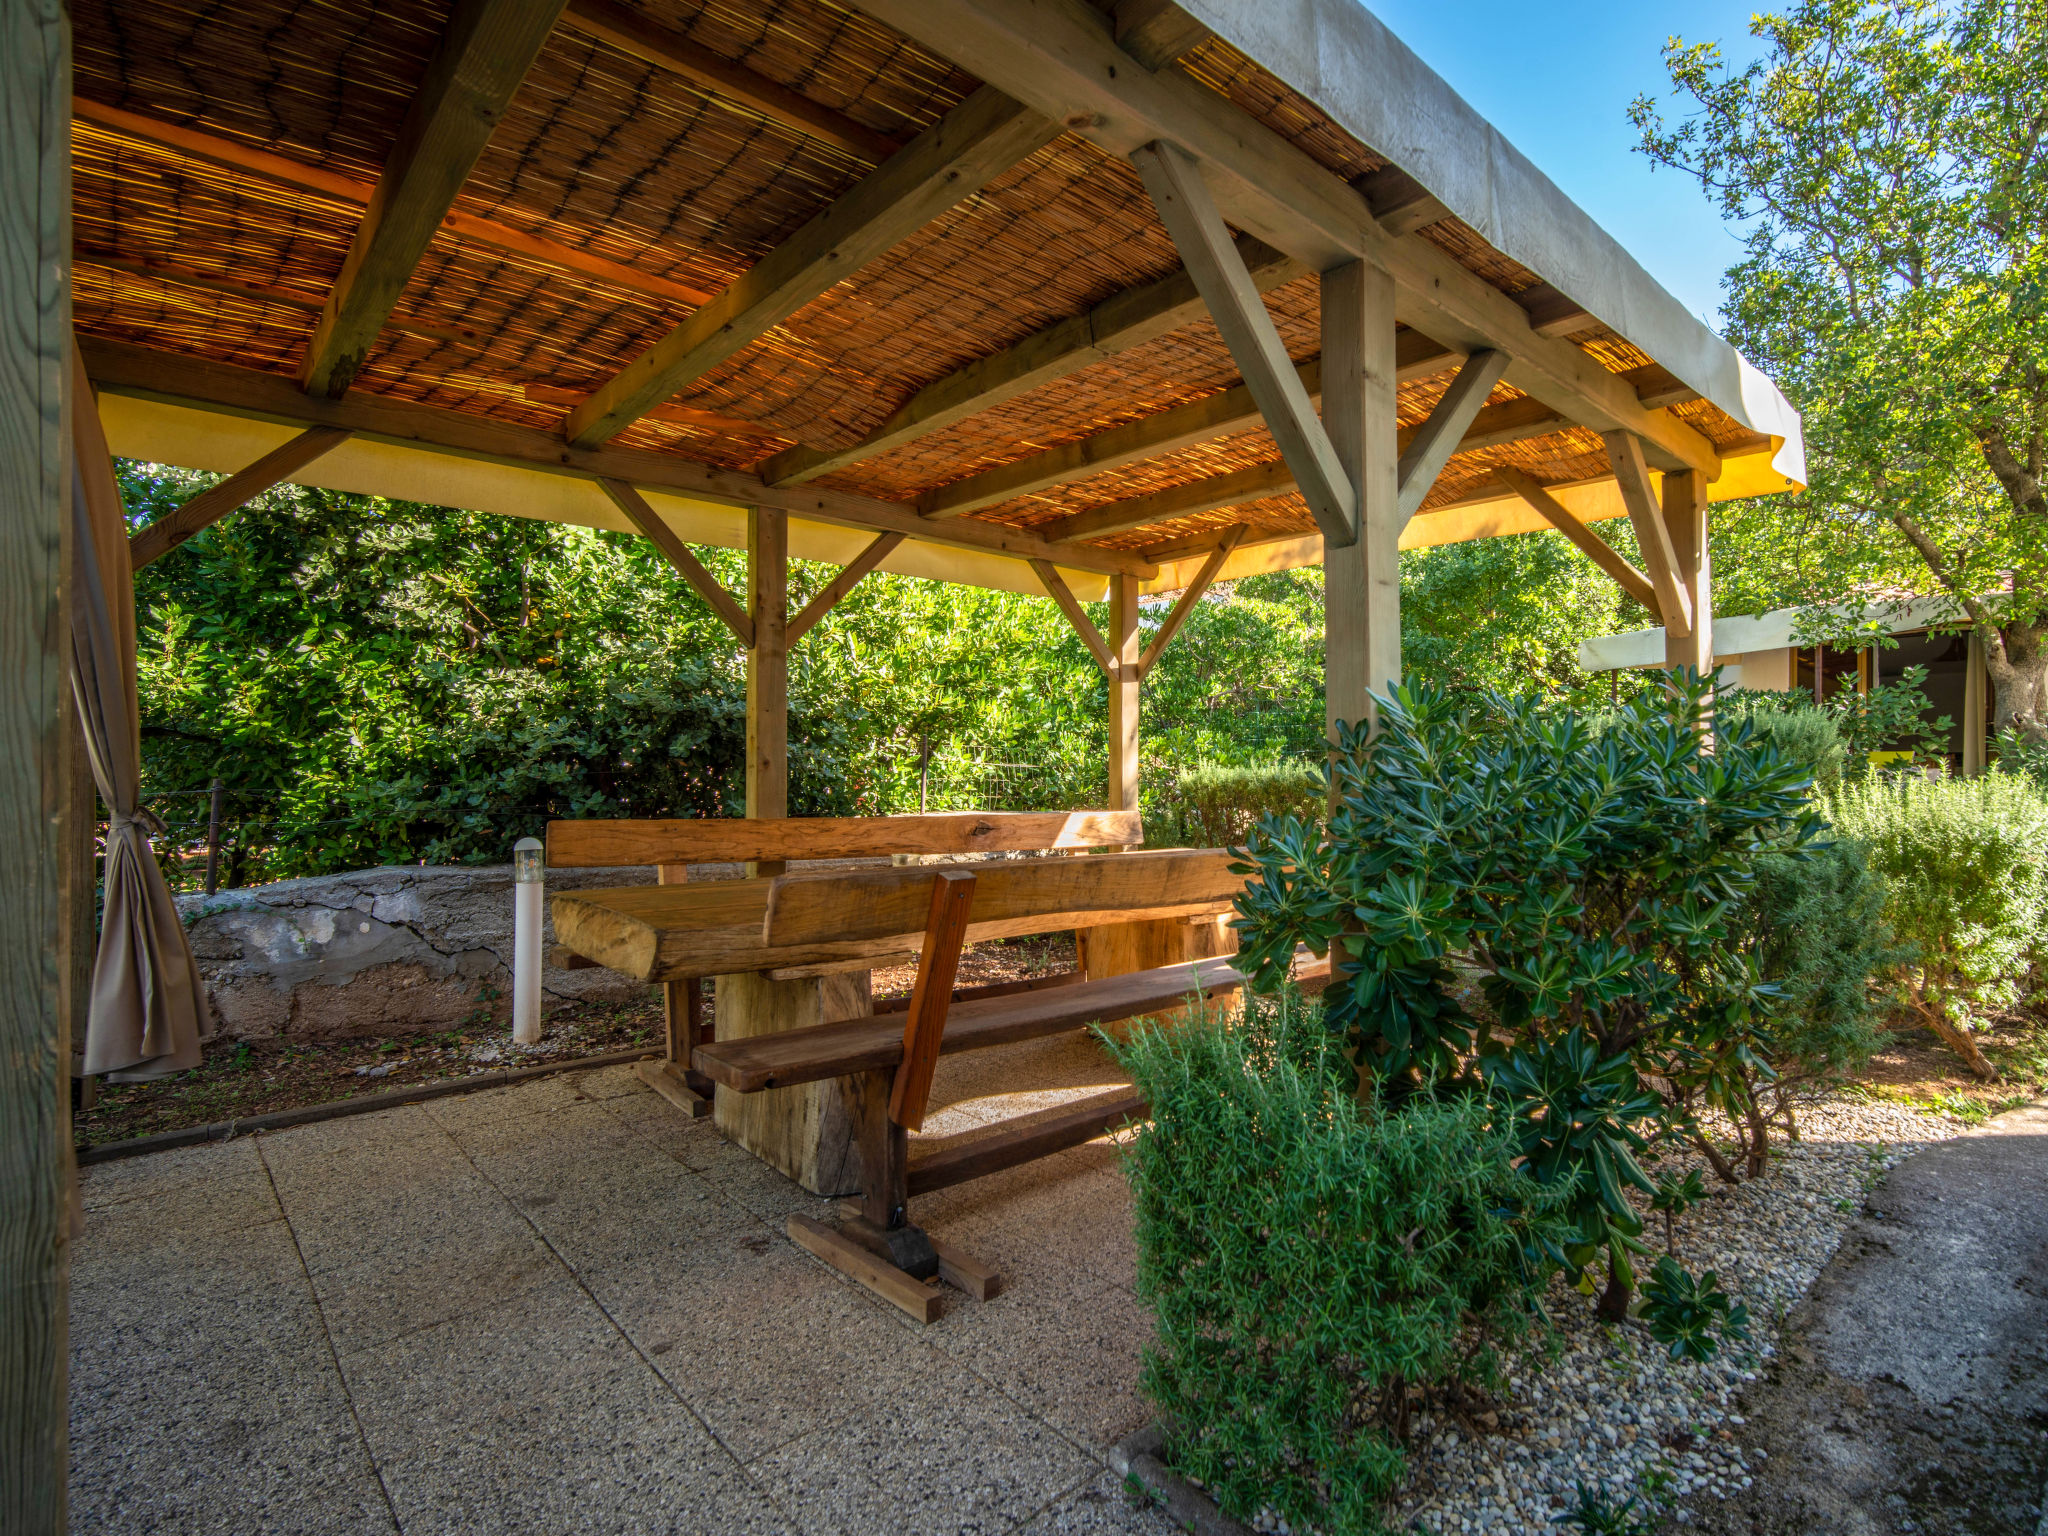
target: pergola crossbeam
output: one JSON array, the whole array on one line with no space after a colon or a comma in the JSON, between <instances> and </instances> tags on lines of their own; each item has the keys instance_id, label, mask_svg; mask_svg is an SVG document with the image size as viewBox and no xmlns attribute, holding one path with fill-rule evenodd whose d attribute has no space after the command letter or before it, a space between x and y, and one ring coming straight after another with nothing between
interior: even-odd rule
<instances>
[{"instance_id":1,"label":"pergola crossbeam","mask_svg":"<svg viewBox=\"0 0 2048 1536\"><path fill-rule=\"evenodd\" d=\"M1458 350L1501 349L1514 359L1506 379L1592 431L1627 430L1641 437L1662 468L1696 468L1712 480L1721 466L1712 443L1682 420L1644 409L1629 386L1572 343L1535 332L1528 313L1510 297L1420 235L1394 236L1379 225L1364 194L1206 85L1177 70L1135 70L1086 0L860 0L861 8L1115 153L1127 155L1156 139L1174 144L1197 160L1223 219L1321 272L1361 257L1387 270L1396 282L1398 318Z\"/></svg>"},{"instance_id":2,"label":"pergola crossbeam","mask_svg":"<svg viewBox=\"0 0 2048 1536\"><path fill-rule=\"evenodd\" d=\"M833 451L798 446L775 456L762 466L762 478L775 485L801 484L902 446L1188 324L1204 313L1203 299L1185 270L1117 293L1082 314L1063 319L920 388L879 427L854 444ZM1307 274L1301 264L1248 237L1239 237L1236 247L1255 285L1262 293Z\"/></svg>"},{"instance_id":3,"label":"pergola crossbeam","mask_svg":"<svg viewBox=\"0 0 2048 1536\"><path fill-rule=\"evenodd\" d=\"M1235 251L1229 231L1194 161L1171 144L1156 142L1135 148L1131 156L1213 319L1319 527L1332 544L1346 544L1356 535L1356 494L1255 286Z\"/></svg>"},{"instance_id":4,"label":"pergola crossbeam","mask_svg":"<svg viewBox=\"0 0 2048 1536\"><path fill-rule=\"evenodd\" d=\"M608 380L570 414L566 435L573 445L589 449L600 445L839 283L1058 136L1063 128L990 87L984 86L734 281L731 285Z\"/></svg>"},{"instance_id":5,"label":"pergola crossbeam","mask_svg":"<svg viewBox=\"0 0 2048 1536\"><path fill-rule=\"evenodd\" d=\"M899 533L882 533L874 539L789 621L785 631L785 643L792 646L830 612L832 608L904 541L906 535Z\"/></svg>"},{"instance_id":6,"label":"pergola crossbeam","mask_svg":"<svg viewBox=\"0 0 2048 1536\"><path fill-rule=\"evenodd\" d=\"M1530 476L1511 466L1500 466L1496 472L1497 479L1539 513L1626 592L1662 622L1661 609L1652 581Z\"/></svg>"},{"instance_id":7,"label":"pergola crossbeam","mask_svg":"<svg viewBox=\"0 0 2048 1536\"><path fill-rule=\"evenodd\" d=\"M1676 638L1690 634L1694 617L1682 575L1680 562L1648 471L1641 443L1626 431L1604 434L1611 464L1654 590L1667 635Z\"/></svg>"},{"instance_id":8,"label":"pergola crossbeam","mask_svg":"<svg viewBox=\"0 0 2048 1536\"><path fill-rule=\"evenodd\" d=\"M1403 523L1418 510L1511 361L1503 352L1489 350L1471 353L1428 416L1404 446L1397 468L1399 517Z\"/></svg>"},{"instance_id":9,"label":"pergola crossbeam","mask_svg":"<svg viewBox=\"0 0 2048 1536\"><path fill-rule=\"evenodd\" d=\"M882 532L1022 559L1047 558L1076 569L1149 578L1157 568L1135 555L1086 545L1060 545L1023 530L972 519L930 523L908 506L845 492L817 489L779 489L741 472L714 468L668 452L614 448L578 451L551 434L478 416L356 391L338 401L308 396L279 375L93 337L80 337L91 378L103 387L171 403L302 426L340 426L366 438L589 480L610 479L733 506L767 506L813 521Z\"/></svg>"},{"instance_id":10,"label":"pergola crossbeam","mask_svg":"<svg viewBox=\"0 0 2048 1536\"><path fill-rule=\"evenodd\" d=\"M428 64L308 346L302 377L309 393L338 397L348 388L561 13L563 0L464 0L455 9L441 43Z\"/></svg>"},{"instance_id":11,"label":"pergola crossbeam","mask_svg":"<svg viewBox=\"0 0 2048 1536\"><path fill-rule=\"evenodd\" d=\"M320 426L310 428L265 454L224 481L196 495L131 536L129 546L131 568L139 570L280 483L351 436L348 429Z\"/></svg>"},{"instance_id":12,"label":"pergola crossbeam","mask_svg":"<svg viewBox=\"0 0 2048 1536\"><path fill-rule=\"evenodd\" d=\"M754 646L754 624L746 611L631 484L615 479L602 479L599 484L617 507L657 549L708 605L746 649Z\"/></svg>"}]
</instances>

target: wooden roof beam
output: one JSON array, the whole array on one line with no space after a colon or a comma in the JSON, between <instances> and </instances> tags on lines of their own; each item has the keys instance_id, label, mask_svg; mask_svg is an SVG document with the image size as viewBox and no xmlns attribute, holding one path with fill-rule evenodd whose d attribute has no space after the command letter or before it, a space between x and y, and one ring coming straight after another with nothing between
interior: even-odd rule
<instances>
[{"instance_id":1,"label":"wooden roof beam","mask_svg":"<svg viewBox=\"0 0 2048 1536\"><path fill-rule=\"evenodd\" d=\"M1286 461L1278 460L1254 467L1193 481L1151 494L1114 501L1038 525L1036 533L1059 542L1107 537L1150 525L1292 492L1297 487ZM1479 410L1456 447L1460 453L1551 434L1570 425L1547 404L1530 398L1521 398ZM1407 427L1397 438L1404 453L1416 440L1421 427Z\"/></svg>"},{"instance_id":2,"label":"wooden roof beam","mask_svg":"<svg viewBox=\"0 0 2048 1536\"><path fill-rule=\"evenodd\" d=\"M920 388L877 429L846 449L820 450L800 445L774 457L762 466L762 477L775 485L799 485L899 447L1136 346L1177 330L1207 313L1200 294L1185 270L1112 295L1081 315L1068 317ZM1249 237L1240 237L1236 244L1255 285L1262 293L1306 275L1304 266Z\"/></svg>"},{"instance_id":3,"label":"wooden roof beam","mask_svg":"<svg viewBox=\"0 0 2048 1536\"><path fill-rule=\"evenodd\" d=\"M1060 124L1033 112L991 87L983 87L751 268L731 285L592 393L568 418L567 439L577 448L594 449L809 303L1064 132Z\"/></svg>"},{"instance_id":4,"label":"wooden roof beam","mask_svg":"<svg viewBox=\"0 0 2048 1536\"><path fill-rule=\"evenodd\" d=\"M568 0L562 22L637 59L686 80L707 93L876 165L903 147L904 140L873 129L714 52L612 0Z\"/></svg>"},{"instance_id":5,"label":"wooden roof beam","mask_svg":"<svg viewBox=\"0 0 2048 1536\"><path fill-rule=\"evenodd\" d=\"M1498 468L1496 478L1538 512L1625 591L1661 622L1661 611L1653 582L1531 477L1510 465Z\"/></svg>"},{"instance_id":6,"label":"wooden roof beam","mask_svg":"<svg viewBox=\"0 0 2048 1536\"><path fill-rule=\"evenodd\" d=\"M429 62L310 341L301 376L309 393L335 398L346 392L559 16L564 0L459 0L440 45Z\"/></svg>"},{"instance_id":7,"label":"wooden roof beam","mask_svg":"<svg viewBox=\"0 0 2048 1536\"><path fill-rule=\"evenodd\" d=\"M581 450L565 446L556 435L468 413L430 407L359 391L336 401L306 395L287 377L85 335L79 339L91 378L104 389L296 426L337 426L369 439L591 480L616 479L644 489L667 491L727 505L772 507L811 521L884 532L1021 559L1045 558L1074 569L1151 577L1157 569L1136 555L1088 546L1060 546L1025 531L970 518L940 525L926 521L908 506L844 492L771 487L752 476L691 461L671 452L613 448Z\"/></svg>"},{"instance_id":8,"label":"wooden roof beam","mask_svg":"<svg viewBox=\"0 0 2048 1536\"><path fill-rule=\"evenodd\" d=\"M1569 341L1537 334L1524 307L1420 235L1394 236L1379 225L1364 194L1214 91L1175 69L1148 74L1117 46L1106 20L1083 0L857 0L862 9L1114 153L1125 155L1153 140L1169 141L1195 158L1225 220L1320 271L1363 257L1394 276L1399 318L1458 351L1499 349L1514 359L1506 380L1593 431L1626 430L1639 437L1660 468L1695 468L1712 481L1721 470L1713 444L1682 420L1644 409L1627 384Z\"/></svg>"},{"instance_id":9,"label":"wooden roof beam","mask_svg":"<svg viewBox=\"0 0 2048 1536\"><path fill-rule=\"evenodd\" d=\"M1357 493L1305 389L1194 161L1171 144L1156 142L1138 147L1130 154L1217 327L1327 542L1340 547L1357 538Z\"/></svg>"},{"instance_id":10,"label":"wooden roof beam","mask_svg":"<svg viewBox=\"0 0 2048 1536\"><path fill-rule=\"evenodd\" d=\"M338 202L365 207L375 192L374 184L208 133L74 96L73 119L95 129L190 160L221 167ZM705 291L497 222L451 209L441 227L456 238L597 280L655 301L695 308L710 296Z\"/></svg>"},{"instance_id":11,"label":"wooden roof beam","mask_svg":"<svg viewBox=\"0 0 2048 1536\"><path fill-rule=\"evenodd\" d=\"M1406 172L1392 164L1353 181L1352 185L1365 197L1381 227L1396 236L1409 234L1450 217L1450 209Z\"/></svg>"},{"instance_id":12,"label":"wooden roof beam","mask_svg":"<svg viewBox=\"0 0 2048 1536\"><path fill-rule=\"evenodd\" d=\"M1510 361L1504 353L1488 350L1471 354L1422 424L1415 429L1401 452L1397 470L1399 518L1403 524L1416 512L1473 423Z\"/></svg>"},{"instance_id":13,"label":"wooden roof beam","mask_svg":"<svg viewBox=\"0 0 2048 1536\"><path fill-rule=\"evenodd\" d=\"M1194 18L1172 0L1118 0L1114 13L1115 38L1118 46L1149 70L1159 70L1183 57L1213 35L1207 26Z\"/></svg>"},{"instance_id":14,"label":"wooden roof beam","mask_svg":"<svg viewBox=\"0 0 2048 1536\"><path fill-rule=\"evenodd\" d=\"M1671 535L1650 479L1641 443L1629 432L1612 432L1605 435L1610 460L1655 593L1657 607L1669 637L1682 638L1691 634L1694 617Z\"/></svg>"}]
</instances>

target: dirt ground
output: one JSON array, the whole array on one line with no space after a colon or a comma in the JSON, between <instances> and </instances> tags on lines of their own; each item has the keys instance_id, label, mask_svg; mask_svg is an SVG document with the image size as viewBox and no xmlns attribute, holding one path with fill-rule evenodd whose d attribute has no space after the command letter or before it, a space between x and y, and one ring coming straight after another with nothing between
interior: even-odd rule
<instances>
[{"instance_id":1,"label":"dirt ground","mask_svg":"<svg viewBox=\"0 0 2048 1536\"><path fill-rule=\"evenodd\" d=\"M212 1043L201 1068L158 1083L100 1085L92 1108L74 1114L74 1144L84 1147L373 1094L430 1082L662 1043L663 1017L659 994L651 987L646 1001L622 1006L572 1005L548 1016L541 1045L530 1049L513 1046L506 1025L485 1024L412 1036L312 1044L272 1040ZM963 954L957 986L976 986L1073 968L1073 943L1070 933L978 943ZM903 964L874 972L874 995L878 999L909 993L916 968ZM707 983L707 1017L716 1020Z\"/></svg>"}]
</instances>

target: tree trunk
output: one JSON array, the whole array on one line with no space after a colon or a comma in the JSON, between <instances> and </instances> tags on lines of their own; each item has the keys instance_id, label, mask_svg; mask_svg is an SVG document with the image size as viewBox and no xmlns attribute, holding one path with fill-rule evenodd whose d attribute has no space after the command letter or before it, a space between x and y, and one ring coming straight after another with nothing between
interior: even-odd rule
<instances>
[{"instance_id":1,"label":"tree trunk","mask_svg":"<svg viewBox=\"0 0 2048 1536\"><path fill-rule=\"evenodd\" d=\"M1596 1314L1601 1320L1612 1323L1619 1323L1626 1320L1632 1295L1632 1286L1623 1279L1618 1260L1610 1244L1610 1261L1608 1282L1596 1306Z\"/></svg>"},{"instance_id":2,"label":"tree trunk","mask_svg":"<svg viewBox=\"0 0 2048 1536\"><path fill-rule=\"evenodd\" d=\"M1984 648L1987 673L1994 691L1994 730L2015 729L2029 739L2048 743L2048 631L2042 625L2013 623L1999 629Z\"/></svg>"}]
</instances>

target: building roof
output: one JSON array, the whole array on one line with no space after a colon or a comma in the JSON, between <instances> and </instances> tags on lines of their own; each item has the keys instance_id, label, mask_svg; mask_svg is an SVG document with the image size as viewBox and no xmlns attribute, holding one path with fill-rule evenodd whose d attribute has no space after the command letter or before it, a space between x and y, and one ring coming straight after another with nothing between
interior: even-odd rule
<instances>
[{"instance_id":1,"label":"building roof","mask_svg":"<svg viewBox=\"0 0 2048 1536\"><path fill-rule=\"evenodd\" d=\"M1348 0L1128 0L1113 12L1070 0L575 0L521 52L506 2L450 13L441 0L75 0L75 313L117 452L212 470L234 470L312 423L356 432L293 479L623 529L600 478L631 482L686 539L737 544L749 503L789 509L794 554L843 561L875 529L909 533L882 568L1038 591L1023 559L1050 558L1086 597L1114 569L1177 587L1226 534L1240 540L1222 575L1319 560L1317 529L1126 153L1164 137L1200 159L1290 359L1313 391L1321 343L1318 269L1357 254L1394 270L1401 300L1399 419L1419 429L1471 351L1502 347L1512 360L1407 530L1411 546L1548 525L1491 477L1505 463L1535 477L1584 519L1620 515L1600 430L1641 432L1653 467L1701 467L1716 499L1786 488L1804 475L1797 413L1361 7ZM442 67L466 37L469 62L514 71L458 184L409 267L387 257L435 159L493 84Z\"/></svg>"}]
</instances>

